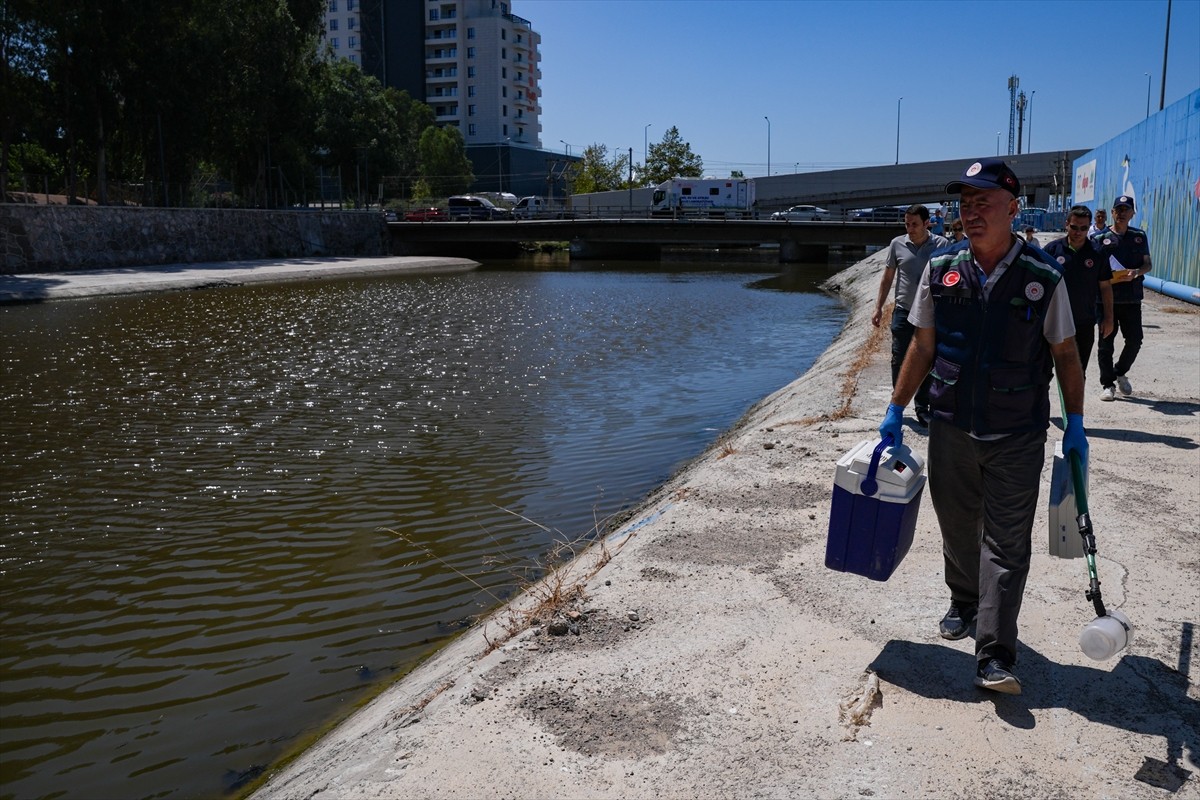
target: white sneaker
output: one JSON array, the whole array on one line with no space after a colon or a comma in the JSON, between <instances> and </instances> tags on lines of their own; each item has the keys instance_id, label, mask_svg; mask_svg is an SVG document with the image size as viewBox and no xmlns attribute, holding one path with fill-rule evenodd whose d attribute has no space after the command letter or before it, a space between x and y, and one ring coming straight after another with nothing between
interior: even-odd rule
<instances>
[{"instance_id":1,"label":"white sneaker","mask_svg":"<svg viewBox=\"0 0 1200 800\"><path fill-rule=\"evenodd\" d=\"M1102 389L1100 400L1108 402L1114 401L1116 396L1114 387L1111 386L1107 386Z\"/></svg>"},{"instance_id":2,"label":"white sneaker","mask_svg":"<svg viewBox=\"0 0 1200 800\"><path fill-rule=\"evenodd\" d=\"M1116 385L1120 392L1122 394L1127 396L1132 394L1132 388L1130 382L1126 376L1121 375L1116 377Z\"/></svg>"}]
</instances>

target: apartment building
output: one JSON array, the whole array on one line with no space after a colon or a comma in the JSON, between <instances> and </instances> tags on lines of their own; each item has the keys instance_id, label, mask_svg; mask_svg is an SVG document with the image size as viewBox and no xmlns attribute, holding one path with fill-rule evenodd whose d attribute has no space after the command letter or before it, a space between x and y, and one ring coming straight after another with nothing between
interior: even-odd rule
<instances>
[{"instance_id":1,"label":"apartment building","mask_svg":"<svg viewBox=\"0 0 1200 800\"><path fill-rule=\"evenodd\" d=\"M403 89L432 106L438 124L458 126L468 147L487 145L541 147L539 37L529 21L514 14L506 0L327 0L324 39L333 56L350 60L378 78L385 85Z\"/></svg>"}]
</instances>

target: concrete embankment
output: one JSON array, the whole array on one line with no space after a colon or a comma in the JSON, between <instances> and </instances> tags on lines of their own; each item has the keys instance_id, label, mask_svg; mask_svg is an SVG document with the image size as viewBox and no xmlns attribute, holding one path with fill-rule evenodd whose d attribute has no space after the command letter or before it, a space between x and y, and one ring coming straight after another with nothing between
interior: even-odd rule
<instances>
[{"instance_id":1,"label":"concrete embankment","mask_svg":"<svg viewBox=\"0 0 1200 800\"><path fill-rule=\"evenodd\" d=\"M973 641L942 641L936 626L948 603L937 524L926 492L911 553L886 584L827 570L824 551L835 459L860 440L872 438L890 395L887 332L874 335L869 319L883 257L878 253L829 281L852 310L845 330L808 373L754 407L735 429L650 497L626 525L560 575L462 636L270 778L255 798L455 798L977 797L1200 798L1200 689L1197 684L1200 553L1200 309L1155 295L1145 302L1146 344L1131 374L1135 394L1112 403L1098 403L1094 362L1085 417L1091 440L1090 496L1105 603L1126 613L1136 626L1133 644L1110 662L1089 661L1079 649L1078 632L1093 616L1084 561L1049 557L1045 490L1034 531L1034 561L1023 609L1018 671L1026 691L1016 698L973 688ZM537 605L552 588L575 599L556 636ZM918 454L927 451L923 430L909 426L904 439ZM1045 482L1059 427L1050 427Z\"/></svg>"},{"instance_id":2,"label":"concrete embankment","mask_svg":"<svg viewBox=\"0 0 1200 800\"><path fill-rule=\"evenodd\" d=\"M106 295L130 294L175 290L228 287L256 283L270 283L315 280L330 280L400 274L409 275L452 274L474 270L480 265L468 259L443 257L385 257L365 258L343 257L312 258L277 260L248 260L205 263L169 264L149 267L6 275L0 275L0 304L36 302Z\"/></svg>"}]
</instances>

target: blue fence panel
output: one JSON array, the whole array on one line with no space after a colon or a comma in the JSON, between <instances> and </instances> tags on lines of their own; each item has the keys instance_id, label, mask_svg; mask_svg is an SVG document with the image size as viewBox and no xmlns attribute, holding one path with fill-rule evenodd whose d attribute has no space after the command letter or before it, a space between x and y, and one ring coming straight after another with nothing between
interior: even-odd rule
<instances>
[{"instance_id":1,"label":"blue fence panel","mask_svg":"<svg viewBox=\"0 0 1200 800\"><path fill-rule=\"evenodd\" d=\"M1200 286L1200 88L1189 95L1074 161L1074 202L1086 205L1094 211L1099 208L1110 209L1116 197L1125 194L1135 197L1136 211L1132 225L1146 230L1150 243L1154 278L1196 289Z\"/></svg>"}]
</instances>

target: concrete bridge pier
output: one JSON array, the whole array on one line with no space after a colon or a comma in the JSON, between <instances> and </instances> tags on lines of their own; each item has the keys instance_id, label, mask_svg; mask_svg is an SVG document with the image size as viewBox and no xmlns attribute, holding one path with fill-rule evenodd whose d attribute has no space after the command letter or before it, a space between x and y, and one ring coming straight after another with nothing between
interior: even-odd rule
<instances>
[{"instance_id":1,"label":"concrete bridge pier","mask_svg":"<svg viewBox=\"0 0 1200 800\"><path fill-rule=\"evenodd\" d=\"M802 243L793 238L785 237L780 239L779 256L780 263L810 263L827 261L829 256L829 246L824 244Z\"/></svg>"}]
</instances>

